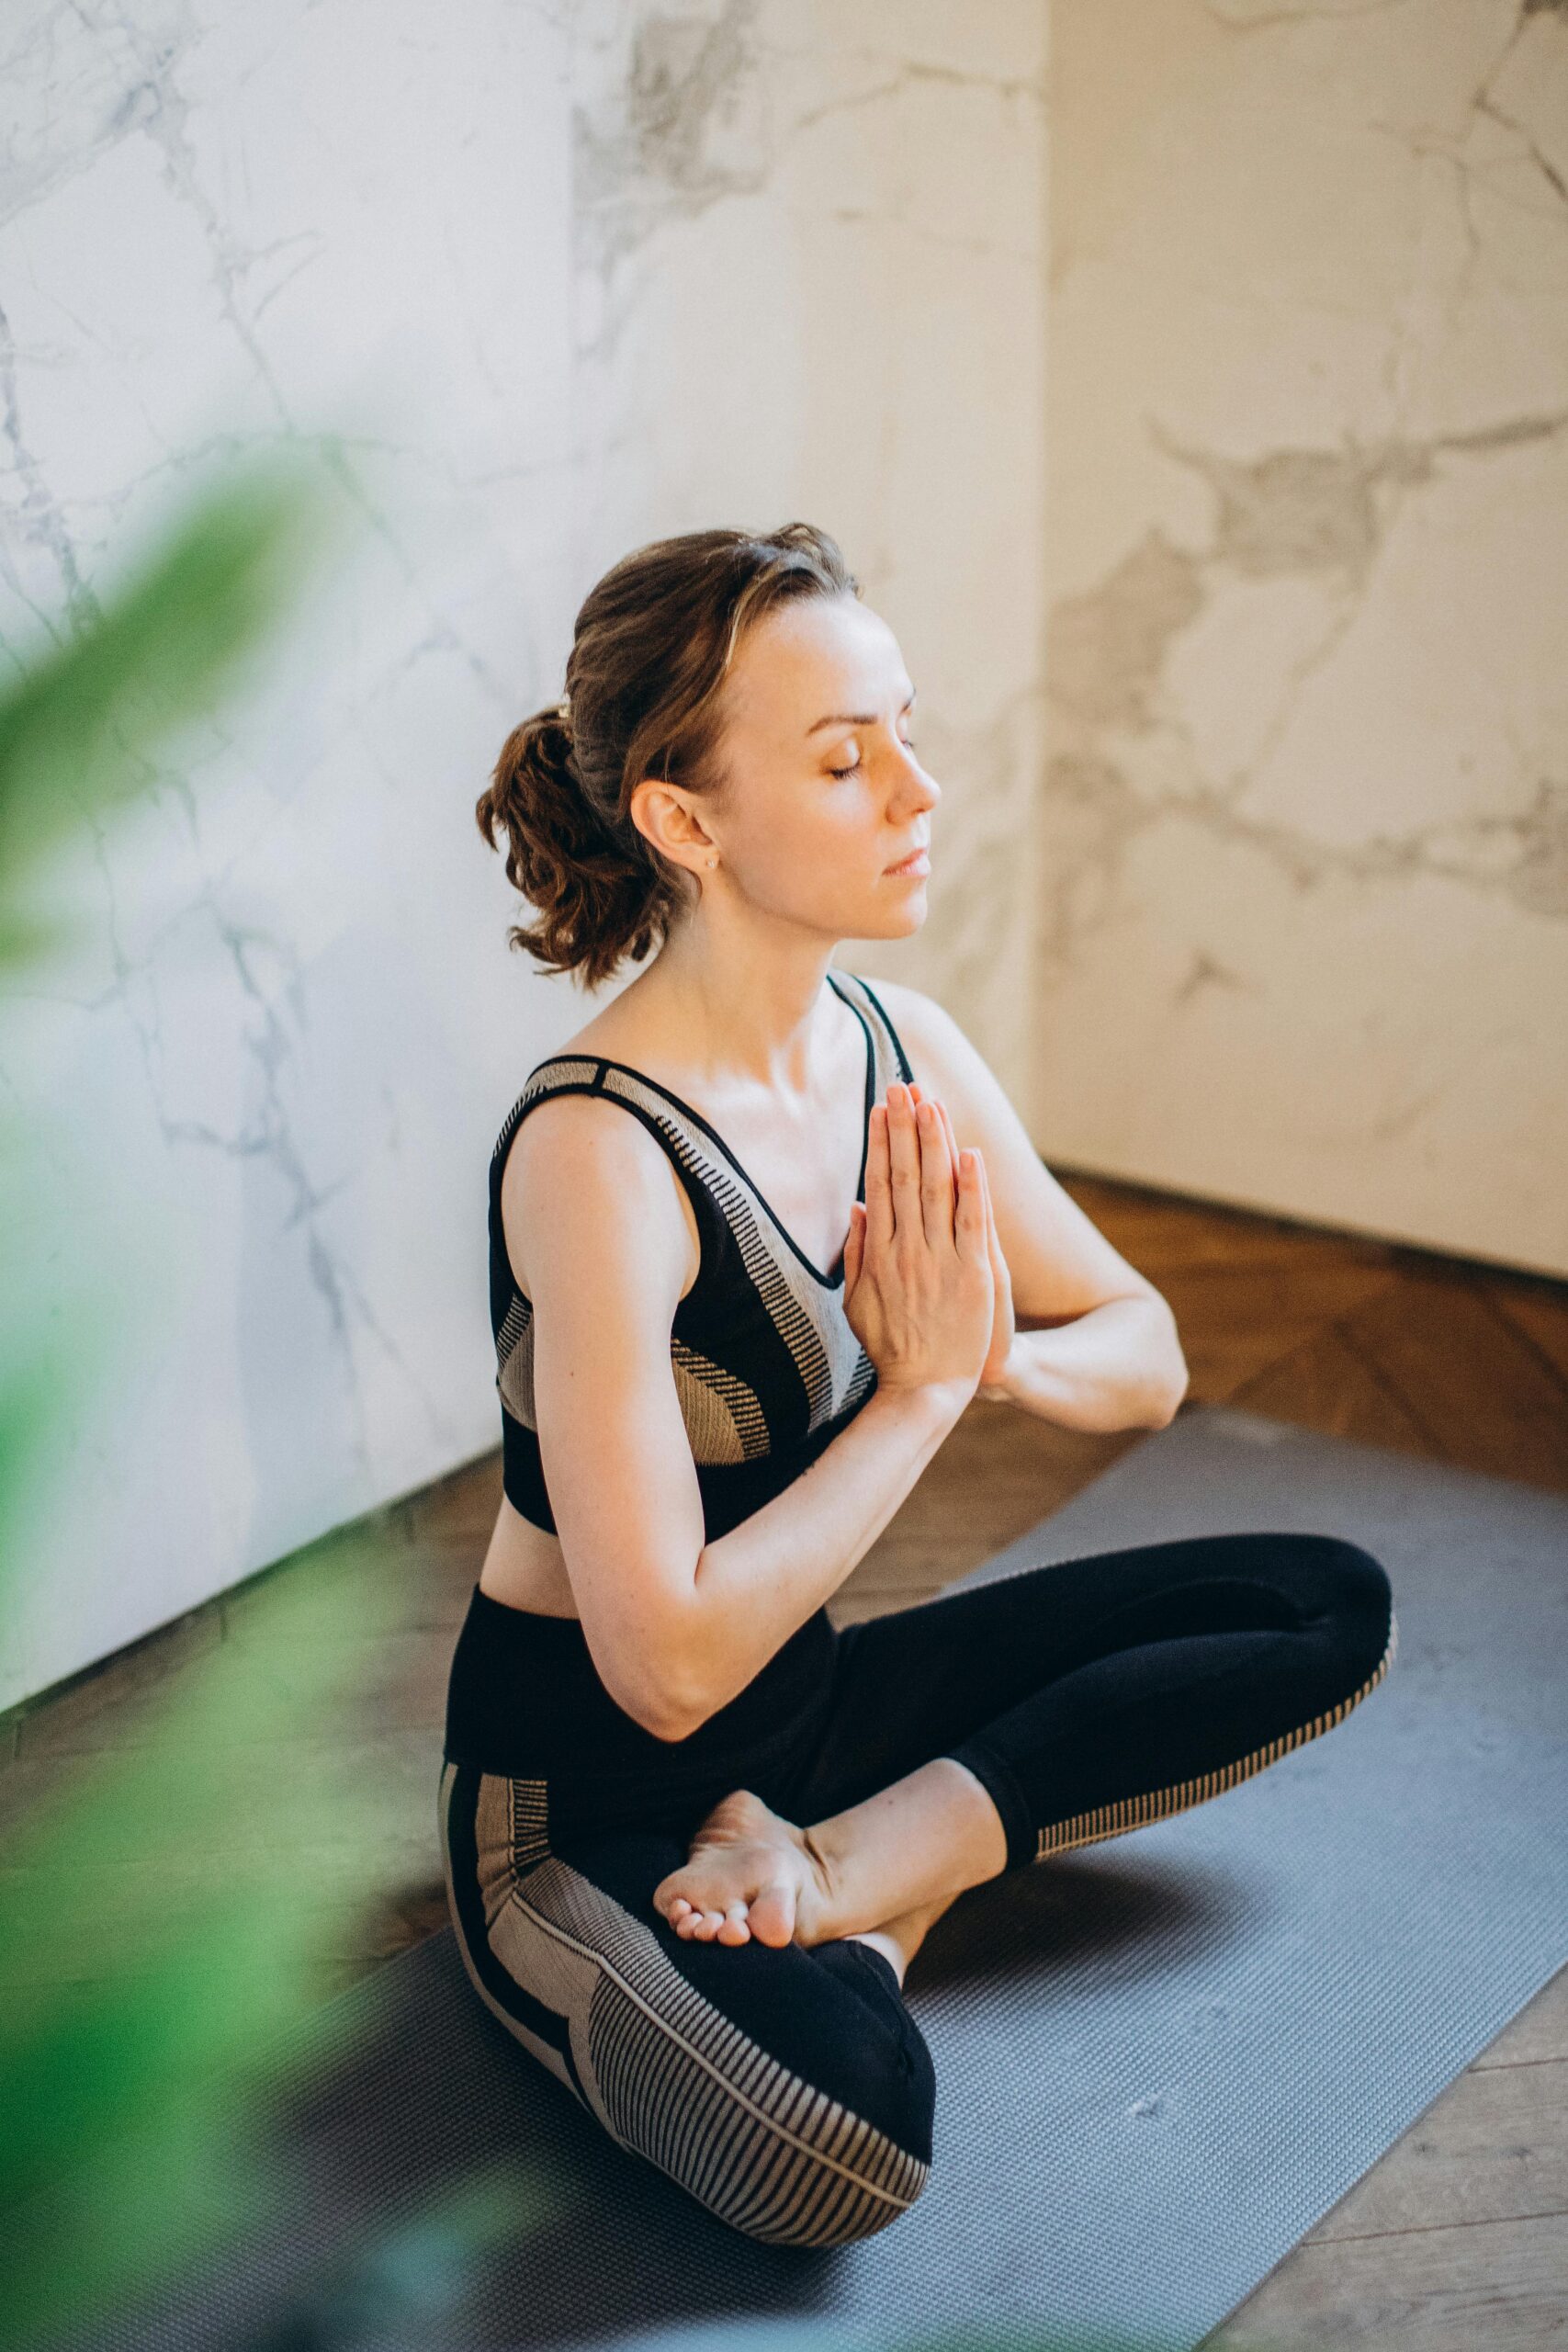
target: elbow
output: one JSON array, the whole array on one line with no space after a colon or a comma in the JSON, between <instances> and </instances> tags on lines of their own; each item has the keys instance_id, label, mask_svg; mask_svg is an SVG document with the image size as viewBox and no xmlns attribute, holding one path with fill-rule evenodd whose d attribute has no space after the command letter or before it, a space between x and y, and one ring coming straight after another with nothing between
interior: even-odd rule
<instances>
[{"instance_id":1,"label":"elbow","mask_svg":"<svg viewBox=\"0 0 1568 2352\"><path fill-rule=\"evenodd\" d=\"M697 1696L685 1664L659 1654L656 1645L641 1645L635 1660L619 1664L613 1677L601 1668L601 1678L617 1704L637 1725L664 1745L677 1745L693 1735L713 1710Z\"/></svg>"},{"instance_id":2,"label":"elbow","mask_svg":"<svg viewBox=\"0 0 1568 2352\"><path fill-rule=\"evenodd\" d=\"M707 1711L682 1702L665 1686L656 1694L645 1698L635 1713L635 1719L655 1738L667 1745L678 1745L692 1736L707 1718Z\"/></svg>"},{"instance_id":3,"label":"elbow","mask_svg":"<svg viewBox=\"0 0 1568 2352\"><path fill-rule=\"evenodd\" d=\"M613 1678L601 1668L601 1679L621 1711L655 1739L673 1747L691 1736L706 1715L692 1704L675 1677L652 1672L645 1661L633 1675L618 1673Z\"/></svg>"},{"instance_id":4,"label":"elbow","mask_svg":"<svg viewBox=\"0 0 1568 2352\"><path fill-rule=\"evenodd\" d=\"M599 1681L624 1715L660 1742L672 1747L686 1739L713 1713L712 1676L705 1670L702 1620L696 1611L694 1569L689 1577L662 1561L626 1567L623 1560L614 1570L581 1566L572 1580L585 1638Z\"/></svg>"},{"instance_id":5,"label":"elbow","mask_svg":"<svg viewBox=\"0 0 1568 2352\"><path fill-rule=\"evenodd\" d=\"M1160 1430L1171 1424L1188 1393L1190 1376L1179 1341L1175 1318L1167 1301L1156 1294L1160 1328L1160 1343L1156 1353L1145 1360L1145 1408L1141 1424Z\"/></svg>"},{"instance_id":6,"label":"elbow","mask_svg":"<svg viewBox=\"0 0 1568 2352\"><path fill-rule=\"evenodd\" d=\"M700 1714L689 1714L649 1718L645 1724L654 1737L670 1746L676 1746L692 1736L706 1718Z\"/></svg>"},{"instance_id":7,"label":"elbow","mask_svg":"<svg viewBox=\"0 0 1568 2352\"><path fill-rule=\"evenodd\" d=\"M621 1676L612 1689L612 1697L640 1728L663 1744L674 1746L690 1736L705 1717L692 1702L682 1679L673 1672L660 1672L651 1661L643 1659L635 1672Z\"/></svg>"}]
</instances>

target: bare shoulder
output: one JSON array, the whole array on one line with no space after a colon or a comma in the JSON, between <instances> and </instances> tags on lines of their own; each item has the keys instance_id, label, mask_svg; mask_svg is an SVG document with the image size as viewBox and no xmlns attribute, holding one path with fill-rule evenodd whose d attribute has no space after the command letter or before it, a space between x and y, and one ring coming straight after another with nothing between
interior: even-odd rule
<instances>
[{"instance_id":1,"label":"bare shoulder","mask_svg":"<svg viewBox=\"0 0 1568 2352\"><path fill-rule=\"evenodd\" d=\"M700 1240L691 1204L666 1151L637 1117L613 1096L559 1092L536 1103L518 1125L502 1174L501 1201L503 1232L513 1275L525 1297L536 1298L535 1281L547 1281L551 1269L589 1261L660 1291L672 1283L671 1304L691 1287L700 1262ZM542 1250L536 1245L546 1236L550 1246Z\"/></svg>"}]
</instances>

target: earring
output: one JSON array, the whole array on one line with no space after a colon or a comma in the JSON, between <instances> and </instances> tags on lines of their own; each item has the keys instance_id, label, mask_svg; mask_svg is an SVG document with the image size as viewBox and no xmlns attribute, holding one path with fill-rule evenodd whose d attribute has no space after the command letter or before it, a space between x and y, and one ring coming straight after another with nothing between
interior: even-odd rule
<instances>
[{"instance_id":1,"label":"earring","mask_svg":"<svg viewBox=\"0 0 1568 2352\"><path fill-rule=\"evenodd\" d=\"M710 868L716 868L718 862L718 858L716 853L709 857L707 862Z\"/></svg>"}]
</instances>

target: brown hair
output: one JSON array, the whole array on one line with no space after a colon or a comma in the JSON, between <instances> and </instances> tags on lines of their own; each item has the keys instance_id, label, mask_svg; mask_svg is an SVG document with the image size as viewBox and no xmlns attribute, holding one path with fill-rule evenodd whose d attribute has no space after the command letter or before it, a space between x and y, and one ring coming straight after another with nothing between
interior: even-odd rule
<instances>
[{"instance_id":1,"label":"brown hair","mask_svg":"<svg viewBox=\"0 0 1568 2352\"><path fill-rule=\"evenodd\" d=\"M539 912L536 924L512 926L508 941L557 972L580 972L587 989L663 939L690 896L690 877L654 848L629 817L630 794L646 775L716 797L726 781L718 763L721 689L744 633L769 611L792 598L862 593L837 544L825 531L793 521L767 537L715 527L655 541L621 559L592 589L578 615L566 677L570 716L552 705L522 720L507 737L476 813L480 833L494 847L500 827L508 837L505 873Z\"/></svg>"}]
</instances>

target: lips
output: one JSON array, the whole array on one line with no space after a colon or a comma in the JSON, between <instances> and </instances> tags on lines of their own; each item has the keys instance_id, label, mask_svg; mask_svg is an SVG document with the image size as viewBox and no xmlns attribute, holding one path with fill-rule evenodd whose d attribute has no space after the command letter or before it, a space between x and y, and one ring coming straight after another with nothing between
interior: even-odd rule
<instances>
[{"instance_id":1,"label":"lips","mask_svg":"<svg viewBox=\"0 0 1568 2352\"><path fill-rule=\"evenodd\" d=\"M930 873L929 851L926 844L921 844L904 860L886 870L889 876L913 876Z\"/></svg>"}]
</instances>

